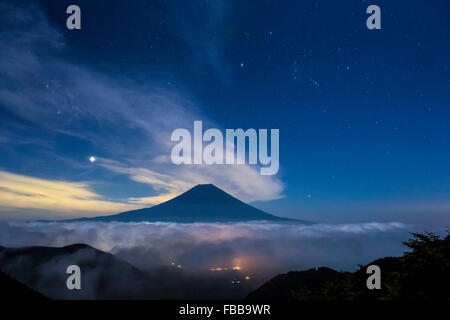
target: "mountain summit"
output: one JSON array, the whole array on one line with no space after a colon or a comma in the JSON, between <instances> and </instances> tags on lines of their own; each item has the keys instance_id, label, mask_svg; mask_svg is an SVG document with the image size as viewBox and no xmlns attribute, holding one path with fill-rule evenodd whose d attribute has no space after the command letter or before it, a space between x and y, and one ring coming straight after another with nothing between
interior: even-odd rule
<instances>
[{"instance_id":1,"label":"mountain summit","mask_svg":"<svg viewBox=\"0 0 450 320\"><path fill-rule=\"evenodd\" d=\"M202 184L194 187L182 194L168 201L152 207L129 211L114 215L91 218L76 219L78 220L101 221L109 222L110 221L135 222L147 221L152 222L177 222L181 223L204 222L231 222L261 220L278 221L286 221L290 219L275 216L253 207L241 201L222 190L211 184Z\"/></svg>"}]
</instances>

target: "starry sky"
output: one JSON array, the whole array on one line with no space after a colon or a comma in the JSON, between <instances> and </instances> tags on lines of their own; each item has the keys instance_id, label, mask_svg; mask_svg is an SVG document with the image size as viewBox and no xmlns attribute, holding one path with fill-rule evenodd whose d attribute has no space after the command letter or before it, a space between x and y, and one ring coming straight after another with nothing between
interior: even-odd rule
<instances>
[{"instance_id":1,"label":"starry sky","mask_svg":"<svg viewBox=\"0 0 450 320\"><path fill-rule=\"evenodd\" d=\"M450 4L449 0L412 1L233 1L87 0L27 1L1 1L0 10L0 220L24 220L104 215L161 203L199 183L212 183L252 205L277 215L327 223L373 221L394 221L438 225L450 225L450 69ZM256 166L176 166L170 162L171 132L179 127L193 130L193 120L202 120L205 128L280 129L280 170L275 176L261 176ZM81 7L81 30L68 30L66 8L73 3ZM368 30L366 9L371 3L381 7L381 30Z\"/></svg>"}]
</instances>

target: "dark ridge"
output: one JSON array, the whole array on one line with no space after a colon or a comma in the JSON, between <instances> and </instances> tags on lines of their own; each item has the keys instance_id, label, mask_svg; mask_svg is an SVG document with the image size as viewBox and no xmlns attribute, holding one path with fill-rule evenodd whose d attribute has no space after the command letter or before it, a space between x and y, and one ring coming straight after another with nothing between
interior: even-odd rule
<instances>
[{"instance_id":1,"label":"dark ridge","mask_svg":"<svg viewBox=\"0 0 450 320\"><path fill-rule=\"evenodd\" d=\"M217 274L190 272L181 268L163 265L157 265L149 270L140 270L127 262L111 254L103 252L87 245L77 244L58 248L36 246L20 248L3 248L0 252L0 265L3 272L7 273L27 286L43 294L51 299L89 300L94 299L102 300L155 299L192 299L242 299L250 291L251 283L244 283L239 288L230 282L230 277L239 277L238 273L233 271ZM67 290L66 283L68 276L65 269L70 265L79 265L81 272L81 290ZM9 294L3 289L9 286L2 286L2 293ZM21 298L20 292L18 298Z\"/></svg>"},{"instance_id":2,"label":"dark ridge","mask_svg":"<svg viewBox=\"0 0 450 320\"><path fill-rule=\"evenodd\" d=\"M248 299L257 300L269 300L274 299L311 301L334 300L354 300L358 301L391 300L438 301L450 301L450 295L449 285L450 281L450 234L442 238L430 233L419 234L413 233L414 238L404 243L411 251L406 252L400 257L386 257L375 260L364 266L360 265L358 270L354 272L338 272L328 268L311 269L306 271L292 272L276 276L248 295ZM376 290L368 290L366 283L368 278L367 269L369 265L377 265L381 271L381 288Z\"/></svg>"},{"instance_id":3,"label":"dark ridge","mask_svg":"<svg viewBox=\"0 0 450 320\"><path fill-rule=\"evenodd\" d=\"M305 271L292 271L285 274L280 274L269 280L260 287L248 295L248 299L287 300L295 299L293 298L292 293L306 288L309 290L316 290L321 286L328 281L336 279L340 273L330 268L324 267L320 267L316 269L312 268Z\"/></svg>"},{"instance_id":4,"label":"dark ridge","mask_svg":"<svg viewBox=\"0 0 450 320\"><path fill-rule=\"evenodd\" d=\"M36 246L16 248L1 248L0 253L0 265L3 272L52 299L92 299L93 297L101 299L125 299L129 295L146 290L140 282L146 275L134 266L120 259L109 253L101 251L85 244L75 244L62 247L52 247ZM67 275L66 270L69 265L76 265L80 267L82 274L82 287L86 290L68 290L66 286ZM83 279L88 279L86 283ZM128 288L122 290L118 288Z\"/></svg>"},{"instance_id":5,"label":"dark ridge","mask_svg":"<svg viewBox=\"0 0 450 320\"><path fill-rule=\"evenodd\" d=\"M0 271L0 297L1 301L20 300L20 301L25 300L47 300L48 298L34 290L28 287L24 284L16 280L6 273Z\"/></svg>"}]
</instances>

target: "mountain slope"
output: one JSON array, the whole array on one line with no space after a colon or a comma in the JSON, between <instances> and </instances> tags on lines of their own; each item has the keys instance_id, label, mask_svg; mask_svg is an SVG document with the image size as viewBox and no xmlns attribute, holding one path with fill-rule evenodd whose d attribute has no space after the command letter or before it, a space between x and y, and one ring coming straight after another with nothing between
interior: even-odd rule
<instances>
[{"instance_id":1,"label":"mountain slope","mask_svg":"<svg viewBox=\"0 0 450 320\"><path fill-rule=\"evenodd\" d=\"M320 267L316 269L309 269L305 271L291 271L286 274L280 274L269 280L259 288L253 291L248 295L248 299L253 300L265 299L268 300L291 300L296 298L296 293L308 290L312 291L315 290L319 290L322 286L328 282L333 281L339 278L340 274L339 272L327 267Z\"/></svg>"},{"instance_id":2,"label":"mountain slope","mask_svg":"<svg viewBox=\"0 0 450 320\"><path fill-rule=\"evenodd\" d=\"M118 299L138 295L146 289L142 287L141 279L145 276L140 270L108 253L104 252L83 244L76 244L68 246L57 248L39 246L19 248L8 248L0 247L0 269L24 284L53 299ZM68 290L66 284L67 277L66 270L69 265L78 265L81 269L81 290Z\"/></svg>"},{"instance_id":3,"label":"mountain slope","mask_svg":"<svg viewBox=\"0 0 450 320\"><path fill-rule=\"evenodd\" d=\"M327 300L354 300L359 301L382 300L411 300L434 301L450 301L450 234L442 238L430 233L419 234L413 233L414 238L403 243L412 250L399 257L387 257L375 260L353 272L340 272L327 268L320 268L297 272L290 272L276 276L248 295L249 300L268 300L272 299L312 301ZM381 290L368 290L366 284L369 276L366 271L369 265L377 265L381 271Z\"/></svg>"},{"instance_id":4,"label":"mountain slope","mask_svg":"<svg viewBox=\"0 0 450 320\"><path fill-rule=\"evenodd\" d=\"M0 271L0 289L1 287L0 295L0 301L21 300L46 300L47 298L41 294L21 283L5 273Z\"/></svg>"},{"instance_id":5,"label":"mountain slope","mask_svg":"<svg viewBox=\"0 0 450 320\"><path fill-rule=\"evenodd\" d=\"M116 256L99 250L84 244L75 244L63 247L44 247L38 246L18 248L5 248L0 246L0 285L4 294L13 299L32 298L32 290L26 288L25 285L53 299L142 299L240 299L246 296L252 285L250 282L237 286L230 281L230 277L240 277L239 271L231 270L227 272L214 273L208 272L192 272L183 268L163 265L156 265L150 269L140 270ZM67 290L66 281L69 276L66 271L68 265L78 265L81 270L81 290ZM11 294L4 290L15 289ZM14 281L11 276L21 282Z\"/></svg>"},{"instance_id":6,"label":"mountain slope","mask_svg":"<svg viewBox=\"0 0 450 320\"><path fill-rule=\"evenodd\" d=\"M151 221L188 223L197 222L230 222L259 220L278 221L298 221L275 216L253 207L241 201L211 184L204 184L196 186L184 193L168 201L152 207L130 211L114 215L101 217L77 219L78 220L103 221L115 221L130 222Z\"/></svg>"}]
</instances>

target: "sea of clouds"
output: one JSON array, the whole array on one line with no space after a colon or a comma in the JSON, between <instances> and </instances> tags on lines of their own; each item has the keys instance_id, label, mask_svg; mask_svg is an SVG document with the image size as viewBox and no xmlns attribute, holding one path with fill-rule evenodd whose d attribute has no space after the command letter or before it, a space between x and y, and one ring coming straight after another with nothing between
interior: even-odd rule
<instances>
[{"instance_id":1,"label":"sea of clouds","mask_svg":"<svg viewBox=\"0 0 450 320\"><path fill-rule=\"evenodd\" d=\"M111 253L143 270L149 270L156 266L169 265L173 262L186 270L199 271L217 267L229 267L238 266L250 273L268 277L281 272L326 266L339 270L352 271L358 267L378 258L388 256L400 256L407 249L402 242L411 238L411 232L432 231L440 235L445 232L445 228L405 224L396 222L388 223L319 224L310 225L260 222L236 223L197 223L189 224L167 223L70 222L58 223L27 222L29 223L10 223L0 224L0 245L7 247L42 246L60 247L76 243L84 243L103 251Z\"/></svg>"},{"instance_id":2,"label":"sea of clouds","mask_svg":"<svg viewBox=\"0 0 450 320\"><path fill-rule=\"evenodd\" d=\"M344 271L351 271L378 258L389 256L400 256L407 249L402 242L411 238L411 232L431 231L441 235L445 234L445 228L406 224L397 222L387 223L319 224L308 225L289 223L257 222L239 223L204 223L182 224L177 223L61 222L0 223L0 246L12 248L35 246L61 247L77 243L83 243L114 255L118 260L109 255L103 255L88 247L47 259L39 254L12 256L10 251L0 250L0 269L32 288L53 299L240 299L279 273L325 266ZM66 267L72 264L82 264L82 290L66 290ZM228 271L210 271L214 268L228 268ZM244 280L247 275L251 280ZM240 267L238 271L231 268ZM236 285L237 278L241 282Z\"/></svg>"}]
</instances>

